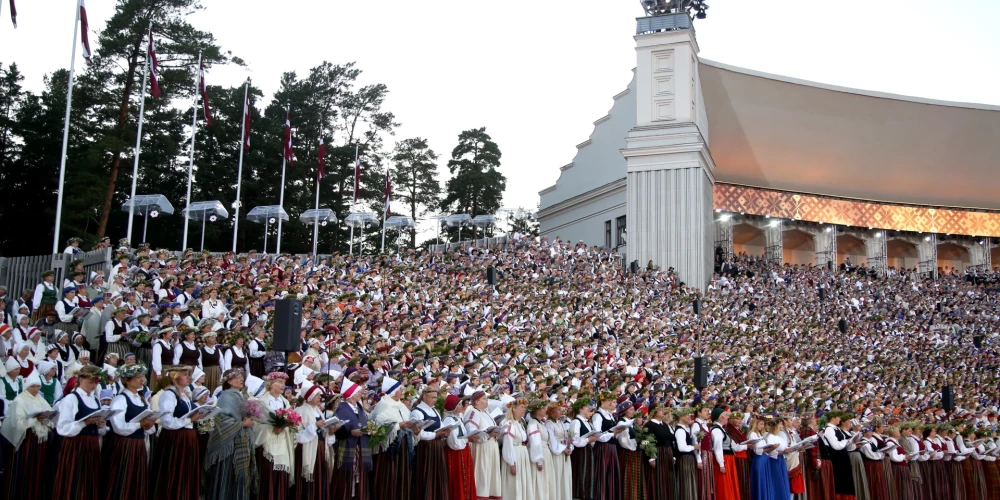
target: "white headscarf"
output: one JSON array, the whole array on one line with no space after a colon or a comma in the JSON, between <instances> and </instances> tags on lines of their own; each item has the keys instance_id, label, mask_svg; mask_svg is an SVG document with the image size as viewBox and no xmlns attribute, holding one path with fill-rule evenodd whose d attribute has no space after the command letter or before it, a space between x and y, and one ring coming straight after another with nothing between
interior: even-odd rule
<instances>
[{"instance_id":1,"label":"white headscarf","mask_svg":"<svg viewBox=\"0 0 1000 500\"><path fill-rule=\"evenodd\" d=\"M372 450L375 452L382 451L386 449L390 444L396 440L399 429L399 423L410 419L411 411L400 401L393 399L392 395L402 390L401 386L391 393L383 395L371 412L370 418L380 425L393 424L390 428L388 437L379 450Z\"/></svg>"},{"instance_id":2,"label":"white headscarf","mask_svg":"<svg viewBox=\"0 0 1000 500\"><path fill-rule=\"evenodd\" d=\"M40 395L33 395L25 390L11 402L7 417L0 427L0 434L17 449L22 443L29 428L33 430L39 442L46 442L50 428L39 423L37 419L28 417L28 415L42 411L51 411L53 407ZM36 370L25 379L24 388L34 385L41 386L41 381Z\"/></svg>"}]
</instances>

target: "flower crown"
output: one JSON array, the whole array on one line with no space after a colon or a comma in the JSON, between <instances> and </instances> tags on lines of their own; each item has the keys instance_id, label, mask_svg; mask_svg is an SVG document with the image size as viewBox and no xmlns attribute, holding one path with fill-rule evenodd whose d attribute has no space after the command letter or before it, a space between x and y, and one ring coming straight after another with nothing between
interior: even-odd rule
<instances>
[{"instance_id":1,"label":"flower crown","mask_svg":"<svg viewBox=\"0 0 1000 500\"><path fill-rule=\"evenodd\" d=\"M117 373L121 379L130 379L134 377L139 375L143 375L147 373L147 369L145 365L140 363L132 365L127 365L120 368Z\"/></svg>"},{"instance_id":2,"label":"flower crown","mask_svg":"<svg viewBox=\"0 0 1000 500\"><path fill-rule=\"evenodd\" d=\"M612 392L606 391L605 392L601 392L598 396L598 402L601 403L611 400L617 400L617 398Z\"/></svg>"},{"instance_id":3,"label":"flower crown","mask_svg":"<svg viewBox=\"0 0 1000 500\"><path fill-rule=\"evenodd\" d=\"M507 403L507 408L512 408L516 406L527 406L528 402L526 399L522 398L518 398Z\"/></svg>"},{"instance_id":4,"label":"flower crown","mask_svg":"<svg viewBox=\"0 0 1000 500\"><path fill-rule=\"evenodd\" d=\"M288 379L288 375L282 372L271 372L266 376L266 380L270 381L282 379L280 380L286 380Z\"/></svg>"}]
</instances>

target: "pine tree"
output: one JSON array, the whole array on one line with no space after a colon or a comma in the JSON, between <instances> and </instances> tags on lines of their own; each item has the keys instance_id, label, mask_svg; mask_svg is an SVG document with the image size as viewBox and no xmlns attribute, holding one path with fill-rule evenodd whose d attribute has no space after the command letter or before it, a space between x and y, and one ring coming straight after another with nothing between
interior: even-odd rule
<instances>
[{"instance_id":1,"label":"pine tree","mask_svg":"<svg viewBox=\"0 0 1000 500\"><path fill-rule=\"evenodd\" d=\"M483 128L463 131L459 136L459 143L452 152L452 158L448 163L448 167L453 177L447 181L446 195L441 204L442 210L469 214L473 216L493 214L500 209L506 182L505 176L499 172L501 153L499 148Z\"/></svg>"},{"instance_id":2,"label":"pine tree","mask_svg":"<svg viewBox=\"0 0 1000 500\"><path fill-rule=\"evenodd\" d=\"M436 161L439 157L429 147L426 139L418 137L404 140L397 144L392 159L396 171L392 172L393 182L393 196L400 204L406 208L411 218L415 222L432 208L438 205L441 188L436 178ZM409 248L416 248L416 227L409 230L410 236Z\"/></svg>"}]
</instances>

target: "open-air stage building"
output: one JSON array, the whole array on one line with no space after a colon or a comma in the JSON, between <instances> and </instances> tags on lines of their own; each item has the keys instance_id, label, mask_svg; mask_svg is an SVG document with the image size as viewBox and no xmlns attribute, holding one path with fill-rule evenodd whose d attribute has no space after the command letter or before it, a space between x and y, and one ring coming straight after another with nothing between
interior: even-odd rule
<instances>
[{"instance_id":1,"label":"open-air stage building","mask_svg":"<svg viewBox=\"0 0 1000 500\"><path fill-rule=\"evenodd\" d=\"M703 287L711 277L718 247L724 255L743 252L793 264L838 265L845 261L878 269L917 269L922 273L936 273L940 269L989 269L1000 256L1000 196L1000 107L915 98L827 85L758 72L701 59L691 19L684 13L638 18L636 41L637 63L631 84L615 97L610 113L596 120L590 138L578 145L574 160L562 167L557 183L540 191L539 223L542 236L618 249L626 261L676 268L682 281Z\"/></svg>"}]
</instances>

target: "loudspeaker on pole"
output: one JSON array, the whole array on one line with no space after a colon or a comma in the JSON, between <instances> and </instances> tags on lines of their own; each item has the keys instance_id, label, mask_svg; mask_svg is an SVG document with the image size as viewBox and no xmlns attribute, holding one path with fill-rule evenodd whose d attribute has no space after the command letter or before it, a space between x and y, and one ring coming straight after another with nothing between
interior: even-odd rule
<instances>
[{"instance_id":1,"label":"loudspeaker on pole","mask_svg":"<svg viewBox=\"0 0 1000 500\"><path fill-rule=\"evenodd\" d=\"M708 363L706 358L699 356L694 358L694 372L693 385L700 390L707 386Z\"/></svg>"},{"instance_id":2,"label":"loudspeaker on pole","mask_svg":"<svg viewBox=\"0 0 1000 500\"><path fill-rule=\"evenodd\" d=\"M273 327L274 329L272 347L274 351L293 352L301 350L301 319L303 306L302 301L295 299L283 299L275 302L275 313Z\"/></svg>"},{"instance_id":3,"label":"loudspeaker on pole","mask_svg":"<svg viewBox=\"0 0 1000 500\"><path fill-rule=\"evenodd\" d=\"M942 389L942 393L941 397L942 407L946 412L951 412L954 408L954 396L951 387L948 385L944 385Z\"/></svg>"},{"instance_id":4,"label":"loudspeaker on pole","mask_svg":"<svg viewBox=\"0 0 1000 500\"><path fill-rule=\"evenodd\" d=\"M488 284L492 286L496 286L496 271L494 266L491 265L487 267L487 271L486 275Z\"/></svg>"},{"instance_id":5,"label":"loudspeaker on pole","mask_svg":"<svg viewBox=\"0 0 1000 500\"><path fill-rule=\"evenodd\" d=\"M819 297L820 301L824 301L825 299L825 288L821 287L819 289Z\"/></svg>"},{"instance_id":6,"label":"loudspeaker on pole","mask_svg":"<svg viewBox=\"0 0 1000 500\"><path fill-rule=\"evenodd\" d=\"M695 315L700 315L701 313L701 306L700 299L696 298L693 303L693 310Z\"/></svg>"},{"instance_id":7,"label":"loudspeaker on pole","mask_svg":"<svg viewBox=\"0 0 1000 500\"><path fill-rule=\"evenodd\" d=\"M847 321L843 318L841 318L838 322L838 327L839 331L843 334L847 334Z\"/></svg>"},{"instance_id":8,"label":"loudspeaker on pole","mask_svg":"<svg viewBox=\"0 0 1000 500\"><path fill-rule=\"evenodd\" d=\"M632 275L634 275L638 274L639 266L638 262L639 261L635 260L630 264L630 270Z\"/></svg>"}]
</instances>

